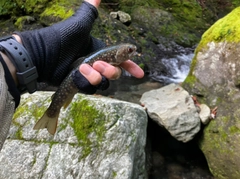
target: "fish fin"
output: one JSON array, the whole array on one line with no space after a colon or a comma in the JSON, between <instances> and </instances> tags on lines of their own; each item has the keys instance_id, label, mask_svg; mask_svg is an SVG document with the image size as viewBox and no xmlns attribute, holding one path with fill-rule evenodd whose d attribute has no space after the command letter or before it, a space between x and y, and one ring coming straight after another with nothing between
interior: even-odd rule
<instances>
[{"instance_id":1,"label":"fish fin","mask_svg":"<svg viewBox=\"0 0 240 179\"><path fill-rule=\"evenodd\" d=\"M52 94L51 99L52 101L53 99L55 95L55 94L56 93Z\"/></svg>"},{"instance_id":2,"label":"fish fin","mask_svg":"<svg viewBox=\"0 0 240 179\"><path fill-rule=\"evenodd\" d=\"M46 113L38 120L38 121L35 125L33 129L37 130L38 129L42 129L47 128L48 132L53 135L55 134L57 126L59 113L58 115L55 116L57 117L52 118L48 117Z\"/></svg>"},{"instance_id":3,"label":"fish fin","mask_svg":"<svg viewBox=\"0 0 240 179\"><path fill-rule=\"evenodd\" d=\"M71 102L75 94L72 95L68 95L70 96L66 99L66 101L63 106L65 110Z\"/></svg>"}]
</instances>

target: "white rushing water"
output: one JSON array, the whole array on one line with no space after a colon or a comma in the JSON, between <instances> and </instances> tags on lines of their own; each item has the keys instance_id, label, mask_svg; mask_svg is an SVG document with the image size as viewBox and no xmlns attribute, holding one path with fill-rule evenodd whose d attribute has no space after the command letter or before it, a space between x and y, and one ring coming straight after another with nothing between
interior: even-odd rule
<instances>
[{"instance_id":1,"label":"white rushing water","mask_svg":"<svg viewBox=\"0 0 240 179\"><path fill-rule=\"evenodd\" d=\"M167 76L161 75L154 75L152 76L153 78L154 79L161 82L170 83L179 83L184 81L188 74L190 67L191 61L194 55L194 53L189 53L191 54L180 54L173 58L166 58L162 59L162 63L166 68L169 74Z\"/></svg>"}]
</instances>

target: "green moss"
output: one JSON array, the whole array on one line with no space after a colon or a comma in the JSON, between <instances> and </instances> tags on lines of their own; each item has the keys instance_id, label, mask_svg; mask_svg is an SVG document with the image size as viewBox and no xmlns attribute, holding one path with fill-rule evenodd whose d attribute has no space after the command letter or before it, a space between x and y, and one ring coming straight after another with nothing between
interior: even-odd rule
<instances>
[{"instance_id":1,"label":"green moss","mask_svg":"<svg viewBox=\"0 0 240 179\"><path fill-rule=\"evenodd\" d=\"M86 100L84 98L83 100L79 100L73 103L71 109L70 114L74 121L70 124L74 130L75 134L78 138L79 144L83 146L83 157L86 157L91 151L91 149L92 145L96 146L100 146L103 137L106 130L104 125L105 123L105 117L104 113L99 111ZM96 143L88 137L91 134L93 133L96 135L97 139Z\"/></svg>"},{"instance_id":2,"label":"green moss","mask_svg":"<svg viewBox=\"0 0 240 179\"><path fill-rule=\"evenodd\" d=\"M52 16L56 18L58 20L66 19L67 18L73 15L74 13L73 9L68 9L62 5L57 4L53 4L53 5L45 10L40 16L41 19L45 17Z\"/></svg>"},{"instance_id":3,"label":"green moss","mask_svg":"<svg viewBox=\"0 0 240 179\"><path fill-rule=\"evenodd\" d=\"M140 63L139 66L140 68L144 70L145 66L145 64L144 63Z\"/></svg>"},{"instance_id":4,"label":"green moss","mask_svg":"<svg viewBox=\"0 0 240 179\"><path fill-rule=\"evenodd\" d=\"M46 106L38 105L32 105L30 109L29 110L29 111L36 120L39 120L47 109L47 107Z\"/></svg>"},{"instance_id":5,"label":"green moss","mask_svg":"<svg viewBox=\"0 0 240 179\"><path fill-rule=\"evenodd\" d=\"M35 20L33 17L29 16L22 16L21 18L20 16L14 24L19 30L22 30L23 29L23 25L27 22L27 23L31 23L30 22Z\"/></svg>"},{"instance_id":6,"label":"green moss","mask_svg":"<svg viewBox=\"0 0 240 179\"><path fill-rule=\"evenodd\" d=\"M183 86L186 86L191 89L193 88L196 81L197 80L195 76L193 75L188 75L184 81L183 84Z\"/></svg>"},{"instance_id":7,"label":"green moss","mask_svg":"<svg viewBox=\"0 0 240 179\"><path fill-rule=\"evenodd\" d=\"M233 7L237 7L240 6L240 1L238 0L231 0L231 2L233 6Z\"/></svg>"},{"instance_id":8,"label":"green moss","mask_svg":"<svg viewBox=\"0 0 240 179\"><path fill-rule=\"evenodd\" d=\"M23 139L22 130L21 128L18 128L17 132L15 133L15 137L18 139Z\"/></svg>"},{"instance_id":9,"label":"green moss","mask_svg":"<svg viewBox=\"0 0 240 179\"><path fill-rule=\"evenodd\" d=\"M159 5L157 1L155 0L142 1L142 0L123 0L119 1L119 3L120 9L126 12L130 13L136 8L141 6L148 7L152 7L156 8L160 6Z\"/></svg>"},{"instance_id":10,"label":"green moss","mask_svg":"<svg viewBox=\"0 0 240 179\"><path fill-rule=\"evenodd\" d=\"M24 105L22 103L16 110L13 116L13 122L18 118L26 111L26 107L22 106Z\"/></svg>"},{"instance_id":11,"label":"green moss","mask_svg":"<svg viewBox=\"0 0 240 179\"><path fill-rule=\"evenodd\" d=\"M240 41L240 25L239 27L240 21L239 17L240 15L240 7L239 7L235 9L230 13L223 18L219 20L213 25L203 34L202 39L198 47L198 49L202 49L202 47L206 46L206 44L212 41L217 42L225 42L223 41L232 42L236 42L236 43Z\"/></svg>"},{"instance_id":12,"label":"green moss","mask_svg":"<svg viewBox=\"0 0 240 179\"><path fill-rule=\"evenodd\" d=\"M16 2L19 8L27 14L34 13L38 13L42 12L46 5L49 1L47 0L26 0L24 1L20 0L16 0Z\"/></svg>"},{"instance_id":13,"label":"green moss","mask_svg":"<svg viewBox=\"0 0 240 179\"><path fill-rule=\"evenodd\" d=\"M161 7L169 12L175 17L177 21L183 25L184 29L190 30L190 33L196 33L201 34L205 29L209 27L209 25L204 19L203 13L202 9L200 5L197 1L193 0L186 1L176 0L162 0L161 2L160 0ZM182 30L180 29L179 29L180 31Z\"/></svg>"},{"instance_id":14,"label":"green moss","mask_svg":"<svg viewBox=\"0 0 240 179\"><path fill-rule=\"evenodd\" d=\"M118 172L114 171L112 173L113 178L117 177L117 173Z\"/></svg>"},{"instance_id":15,"label":"green moss","mask_svg":"<svg viewBox=\"0 0 240 179\"><path fill-rule=\"evenodd\" d=\"M229 127L230 134L233 134L240 133L240 129L239 128L235 126L230 126L232 127Z\"/></svg>"}]
</instances>

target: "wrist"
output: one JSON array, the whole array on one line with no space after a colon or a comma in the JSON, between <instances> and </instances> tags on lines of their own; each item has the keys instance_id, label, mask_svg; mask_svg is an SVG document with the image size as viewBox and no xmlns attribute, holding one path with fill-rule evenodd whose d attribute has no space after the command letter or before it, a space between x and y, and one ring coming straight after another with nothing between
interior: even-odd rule
<instances>
[{"instance_id":1,"label":"wrist","mask_svg":"<svg viewBox=\"0 0 240 179\"><path fill-rule=\"evenodd\" d=\"M18 85L17 74L16 76L17 71L15 66L13 64L9 58L4 52L0 52L0 53L8 68L11 74L12 78L13 78L16 85L17 86Z\"/></svg>"},{"instance_id":2,"label":"wrist","mask_svg":"<svg viewBox=\"0 0 240 179\"><path fill-rule=\"evenodd\" d=\"M14 81L17 85L19 90L22 92L29 91L27 92L32 93L36 91L37 85L37 78L38 76L36 68L33 63L28 53L28 52L19 41L21 41L21 40L18 36L18 41L16 40L14 36L5 36L0 39L0 49L1 53L4 58L4 63L7 63L6 68L8 68L9 74L9 75L13 77Z\"/></svg>"},{"instance_id":3,"label":"wrist","mask_svg":"<svg viewBox=\"0 0 240 179\"><path fill-rule=\"evenodd\" d=\"M5 53L0 51L0 53L8 68L13 78L16 85L18 85L17 73L17 69L16 68L9 58ZM14 36L17 41L22 44L21 38L17 35L15 34L11 35Z\"/></svg>"}]
</instances>

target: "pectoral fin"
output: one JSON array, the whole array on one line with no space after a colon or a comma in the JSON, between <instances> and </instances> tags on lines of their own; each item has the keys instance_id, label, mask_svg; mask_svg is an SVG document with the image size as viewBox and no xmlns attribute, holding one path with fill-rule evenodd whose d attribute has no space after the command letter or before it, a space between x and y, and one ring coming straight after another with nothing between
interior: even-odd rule
<instances>
[{"instance_id":1,"label":"pectoral fin","mask_svg":"<svg viewBox=\"0 0 240 179\"><path fill-rule=\"evenodd\" d=\"M71 102L75 94L72 95L69 95L65 102L63 106L65 110Z\"/></svg>"}]
</instances>

